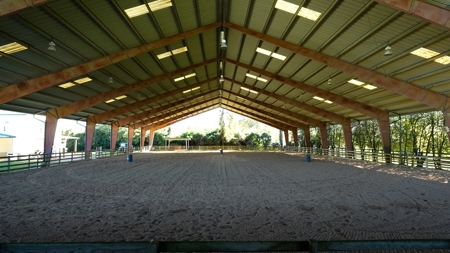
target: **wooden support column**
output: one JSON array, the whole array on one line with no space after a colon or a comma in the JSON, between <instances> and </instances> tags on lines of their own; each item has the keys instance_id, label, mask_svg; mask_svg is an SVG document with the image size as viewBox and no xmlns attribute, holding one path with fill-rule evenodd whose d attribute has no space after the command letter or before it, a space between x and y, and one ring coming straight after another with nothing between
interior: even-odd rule
<instances>
[{"instance_id":1,"label":"wooden support column","mask_svg":"<svg viewBox=\"0 0 450 253\"><path fill-rule=\"evenodd\" d=\"M52 152L53 144L54 146L54 141L57 125L58 119L56 116L49 113L46 113L45 129L44 146L44 151L45 159L46 164L49 164ZM48 157L48 162L47 160Z\"/></svg>"},{"instance_id":2,"label":"wooden support column","mask_svg":"<svg viewBox=\"0 0 450 253\"><path fill-rule=\"evenodd\" d=\"M305 144L307 148L311 148L311 140L310 133L310 129L309 127L304 129L302 130L304 130L305 138Z\"/></svg>"},{"instance_id":3,"label":"wooden support column","mask_svg":"<svg viewBox=\"0 0 450 253\"><path fill-rule=\"evenodd\" d=\"M352 136L351 127L351 123L349 120L348 123L342 124L343 132L344 133L345 147L346 151L353 151L352 148Z\"/></svg>"},{"instance_id":4,"label":"wooden support column","mask_svg":"<svg viewBox=\"0 0 450 253\"><path fill-rule=\"evenodd\" d=\"M151 151L153 144L155 131L157 130L153 129L150 129L149 138L149 150Z\"/></svg>"},{"instance_id":5,"label":"wooden support column","mask_svg":"<svg viewBox=\"0 0 450 253\"><path fill-rule=\"evenodd\" d=\"M85 159L90 159L90 155L92 147L93 139L95 128L95 123L90 121L87 121L86 124L86 137L85 144Z\"/></svg>"},{"instance_id":6,"label":"wooden support column","mask_svg":"<svg viewBox=\"0 0 450 253\"><path fill-rule=\"evenodd\" d=\"M146 127L141 127L140 140L140 148L141 152L144 151L145 140L146 130L147 130Z\"/></svg>"},{"instance_id":7,"label":"wooden support column","mask_svg":"<svg viewBox=\"0 0 450 253\"><path fill-rule=\"evenodd\" d=\"M289 131L290 130L286 129L284 131L285 143L286 148L289 144Z\"/></svg>"},{"instance_id":8,"label":"wooden support column","mask_svg":"<svg viewBox=\"0 0 450 253\"><path fill-rule=\"evenodd\" d=\"M128 149L129 151L132 150L133 146L132 145L134 134L134 128L130 126L128 126Z\"/></svg>"},{"instance_id":9,"label":"wooden support column","mask_svg":"<svg viewBox=\"0 0 450 253\"><path fill-rule=\"evenodd\" d=\"M378 120L379 127L382 143L385 156L385 159L386 163L390 164L391 162L391 157L390 159L391 151L390 128L389 113L385 113L384 117L379 117Z\"/></svg>"},{"instance_id":10,"label":"wooden support column","mask_svg":"<svg viewBox=\"0 0 450 253\"><path fill-rule=\"evenodd\" d=\"M297 147L299 146L298 139L298 130L295 126L293 129L292 127L293 138L294 142L294 146Z\"/></svg>"},{"instance_id":11,"label":"wooden support column","mask_svg":"<svg viewBox=\"0 0 450 253\"><path fill-rule=\"evenodd\" d=\"M110 148L110 152L114 153L115 151L116 145L118 134L119 127L113 123L111 123L111 137Z\"/></svg>"}]
</instances>

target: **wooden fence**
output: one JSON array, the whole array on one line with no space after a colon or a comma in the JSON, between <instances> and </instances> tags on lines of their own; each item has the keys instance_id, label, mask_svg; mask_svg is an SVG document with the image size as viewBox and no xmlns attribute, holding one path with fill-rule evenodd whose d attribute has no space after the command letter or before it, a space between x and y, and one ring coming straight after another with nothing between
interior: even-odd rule
<instances>
[{"instance_id":1,"label":"wooden fence","mask_svg":"<svg viewBox=\"0 0 450 253\"><path fill-rule=\"evenodd\" d=\"M279 147L267 147L267 148L255 146L189 146L188 151L208 151L219 152L219 150L225 151L279 151L309 154L313 157L316 156L326 157L332 159L349 159L384 164L388 163L410 167L416 167L428 169L450 170L450 157L435 157L426 155L418 156L407 154L391 153L390 155L386 155L380 152L376 153L371 152L353 151L348 151L341 149L324 149L300 147L288 146L283 148ZM76 152L74 153L52 153L50 157L46 157L40 154L35 154L12 156L0 156L0 173L21 170L34 169L47 166L53 166L57 165L85 159L85 152ZM124 155L140 151L116 149L118 150L92 150L89 155L90 159L97 159L111 156ZM185 146L171 146L170 148L162 146L152 146L151 151L169 151L186 150ZM149 151L150 147L146 146L143 151Z\"/></svg>"}]
</instances>

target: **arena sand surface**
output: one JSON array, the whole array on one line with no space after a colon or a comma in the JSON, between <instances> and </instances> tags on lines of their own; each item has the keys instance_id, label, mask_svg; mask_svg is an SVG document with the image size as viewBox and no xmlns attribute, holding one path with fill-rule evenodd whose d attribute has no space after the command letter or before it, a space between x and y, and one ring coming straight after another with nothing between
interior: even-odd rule
<instances>
[{"instance_id":1,"label":"arena sand surface","mask_svg":"<svg viewBox=\"0 0 450 253\"><path fill-rule=\"evenodd\" d=\"M322 160L314 156L312 162L306 162L303 154L238 152L212 153L158 153L134 153L132 163L123 156L78 162L54 167L0 175L0 242L69 242L114 241L185 240L193 241L204 240L286 240L383 239L450 238L450 190L448 182L450 176L449 172L404 168L345 160L338 162Z\"/></svg>"}]
</instances>

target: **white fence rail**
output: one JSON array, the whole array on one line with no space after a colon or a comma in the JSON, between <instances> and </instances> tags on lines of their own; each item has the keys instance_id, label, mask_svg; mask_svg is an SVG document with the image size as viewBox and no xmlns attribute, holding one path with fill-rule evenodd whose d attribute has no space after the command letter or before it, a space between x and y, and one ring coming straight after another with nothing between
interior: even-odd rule
<instances>
[{"instance_id":1,"label":"white fence rail","mask_svg":"<svg viewBox=\"0 0 450 253\"><path fill-rule=\"evenodd\" d=\"M340 149L323 149L311 148L288 146L283 148L278 147L240 146L189 146L187 151L217 151L222 153L228 151L273 151L295 152L309 154L313 157L318 156L327 157L331 159L352 159L385 164L387 163L412 167L419 167L427 169L433 169L450 170L450 156L438 157L427 155L417 156L406 154L393 153L388 156L380 152L376 153L371 152L353 151L348 151ZM20 170L34 169L47 166L53 166L85 159L85 152L76 152L74 153L53 153L47 157L45 155L35 154L11 156L0 156L0 173L15 171ZM91 150L89 157L91 159L97 159L111 156L124 155L140 151L117 149L119 150ZM147 146L141 151L169 151L186 150L186 146L155 146L151 147Z\"/></svg>"}]
</instances>

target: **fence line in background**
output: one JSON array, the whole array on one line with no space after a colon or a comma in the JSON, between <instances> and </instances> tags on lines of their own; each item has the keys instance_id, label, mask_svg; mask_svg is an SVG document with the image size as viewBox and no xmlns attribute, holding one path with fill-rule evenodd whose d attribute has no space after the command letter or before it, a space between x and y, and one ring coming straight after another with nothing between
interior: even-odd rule
<instances>
[{"instance_id":1,"label":"fence line in background","mask_svg":"<svg viewBox=\"0 0 450 253\"><path fill-rule=\"evenodd\" d=\"M334 159L341 159L358 160L383 164L389 163L390 164L401 165L411 167L418 167L428 169L433 169L450 170L450 157L435 157L426 155L416 156L409 154L392 153L388 155L378 152L347 151L342 149L324 149L288 146L283 148L278 147L238 146L189 146L188 151L239 151L267 151L272 152L279 151L309 154L312 156L319 156ZM35 154L11 156L0 156L0 173L21 170L31 169L68 163L85 159L85 152L72 152L70 153L53 153L47 157L42 154ZM121 149L113 150L98 149L90 151L89 159L96 159L105 157L129 154L135 152L141 152L131 149L127 150ZM186 150L185 146L153 146L151 151L169 151ZM147 146L141 151L148 152L151 147Z\"/></svg>"}]
</instances>

